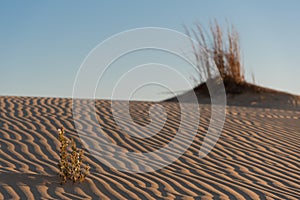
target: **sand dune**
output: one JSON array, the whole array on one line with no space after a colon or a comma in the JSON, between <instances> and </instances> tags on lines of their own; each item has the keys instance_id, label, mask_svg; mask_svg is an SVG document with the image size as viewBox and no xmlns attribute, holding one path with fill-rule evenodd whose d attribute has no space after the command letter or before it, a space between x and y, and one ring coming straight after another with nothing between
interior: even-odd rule
<instances>
[{"instance_id":1,"label":"sand dune","mask_svg":"<svg viewBox=\"0 0 300 200\"><path fill-rule=\"evenodd\" d=\"M166 167L154 172L133 174L119 171L108 167L94 158L87 150L85 154L87 163L91 166L91 174L83 183L77 184L68 183L61 186L57 171L59 144L57 137L57 128L61 126L65 127L67 136L74 137L77 143L82 146L74 125L72 114L72 100L59 98L11 97L2 96L0 100L0 199L34 198L39 199L81 199L85 198L108 199L190 199L194 198L213 199L300 199L300 110L296 109L256 108L237 106L228 106L226 120L222 134L216 145L209 155L201 159L197 156L208 126L210 117L210 106L200 104L201 116L197 135L192 144L187 150L177 161ZM180 120L180 108L177 103L160 103L166 108L168 116L165 126L158 134L150 138L145 139L129 137L117 126L112 115L109 101L102 100L96 102L97 111L99 122L105 130L105 135L115 143L131 151L144 152L153 151L162 147L173 139L179 126ZM131 102L131 114L136 123L145 124L149 123L148 109L152 102ZM92 135L96 124L88 123L87 128ZM122 105L121 100L118 104Z\"/></svg>"}]
</instances>

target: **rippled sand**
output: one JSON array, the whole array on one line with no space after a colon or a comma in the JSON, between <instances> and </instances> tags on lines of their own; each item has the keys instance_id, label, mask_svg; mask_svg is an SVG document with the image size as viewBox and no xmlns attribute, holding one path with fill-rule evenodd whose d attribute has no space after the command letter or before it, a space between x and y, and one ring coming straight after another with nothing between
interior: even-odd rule
<instances>
[{"instance_id":1,"label":"rippled sand","mask_svg":"<svg viewBox=\"0 0 300 200\"><path fill-rule=\"evenodd\" d=\"M69 137L74 137L79 145L81 144L73 122L72 113L72 100L59 98L7 97L0 97L0 199L34 198L59 199L80 199L84 198L109 199L191 199L196 197L204 199L300 199L300 111L295 109L257 108L238 106L228 106L226 120L222 134L214 148L209 155L202 159L197 156L206 132L210 118L210 105L200 105L201 116L197 135L189 149L175 162L160 170L153 172L134 174L122 172L109 168L95 159L89 152L85 151L86 161L91 167L91 174L84 183L77 184L67 183L61 187L57 171L59 144L57 137L57 128L64 126ZM115 123L111 112L110 101L101 100L96 103L98 118L108 138L115 143L131 151L145 152L156 150L170 142L174 137L178 129L180 121L180 108L177 103L161 103L167 110L168 118L164 127L157 135L147 139L133 138L124 133ZM148 110L151 102L132 102L131 107L131 114L136 123L145 124L149 122ZM97 124L87 123L87 130L92 133ZM117 102L121 105L125 102Z\"/></svg>"}]
</instances>

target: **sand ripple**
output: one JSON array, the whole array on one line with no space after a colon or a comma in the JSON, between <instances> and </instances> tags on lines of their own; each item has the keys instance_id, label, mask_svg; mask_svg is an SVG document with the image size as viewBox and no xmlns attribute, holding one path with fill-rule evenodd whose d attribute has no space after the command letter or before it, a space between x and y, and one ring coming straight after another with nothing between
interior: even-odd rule
<instances>
[{"instance_id":1,"label":"sand ripple","mask_svg":"<svg viewBox=\"0 0 300 200\"><path fill-rule=\"evenodd\" d=\"M240 107L231 106L227 107L227 116L223 132L216 146L208 156L202 159L197 156L209 123L210 115L210 105L200 105L201 113L200 123L197 136L188 150L174 163L158 171L149 173L132 174L114 170L96 160L90 153L86 152L87 161L91 168L91 174L87 180L80 184L73 184L60 185L57 168L59 146L56 133L56 129L61 126L65 127L68 136L75 137L77 143L81 144L75 129L72 116L72 99L21 97L0 97L0 199L34 198L59 199L81 199L85 198L110 199L172 199L176 198L187 199L193 198L214 199L300 199L300 128L299 124L300 116L300 111L279 109ZM178 129L180 121L180 107L175 103L160 103L166 108L168 116L165 126L157 135L147 139L135 138L128 136L118 127L113 118L109 101L96 101L98 120L104 130L107 137L116 144L131 151L142 152L154 151L168 144L174 137ZM132 102L130 108L133 119L136 123L143 125L149 123L148 109L152 103L146 102ZM96 125L92 122L84 124L92 135ZM89 117L85 112L81 117ZM102 147L103 152L110 147ZM132 127L132 131L139 131Z\"/></svg>"}]
</instances>

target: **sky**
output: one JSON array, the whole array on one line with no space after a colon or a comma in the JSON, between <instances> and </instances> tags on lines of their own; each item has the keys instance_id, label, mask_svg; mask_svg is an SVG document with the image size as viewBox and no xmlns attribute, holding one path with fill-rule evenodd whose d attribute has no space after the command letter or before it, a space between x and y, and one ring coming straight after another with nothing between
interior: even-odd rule
<instances>
[{"instance_id":1,"label":"sky","mask_svg":"<svg viewBox=\"0 0 300 200\"><path fill-rule=\"evenodd\" d=\"M183 25L193 28L195 23L199 22L208 28L209 21L216 19L223 25L228 21L234 25L239 33L244 67L247 81L252 82L252 74L254 74L256 84L300 95L300 69L299 64L300 42L300 2L296 0L242 1L232 0L222 1L213 0L209 1L199 0L181 1L177 0L161 1L156 0L150 1L140 1L136 0L126 1L73 1L69 0L27 1L4 0L0 2L0 95L62 97L71 97L77 72L89 52L106 39L114 35L127 30L144 27L160 27L174 30L185 33ZM111 72L107 74L105 86L98 85L101 89L97 92L99 98L107 98L108 91L116 84L112 80L117 80L116 74L121 73L120 61L116 63ZM136 100L160 100L168 96L164 90L156 87L147 87L136 96ZM137 54L133 57L128 56L127 63L131 63L132 59L139 59L144 56L160 57L155 55L150 51L145 51L143 55ZM171 82L177 82L173 78L167 78ZM178 84L178 92L182 89ZM157 76L150 73L146 75Z\"/></svg>"}]
</instances>

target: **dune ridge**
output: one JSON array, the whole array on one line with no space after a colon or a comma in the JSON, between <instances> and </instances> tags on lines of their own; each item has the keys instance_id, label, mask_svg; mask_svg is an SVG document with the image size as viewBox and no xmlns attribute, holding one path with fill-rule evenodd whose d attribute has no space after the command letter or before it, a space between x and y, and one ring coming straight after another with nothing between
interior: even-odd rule
<instances>
[{"instance_id":1,"label":"dune ridge","mask_svg":"<svg viewBox=\"0 0 300 200\"><path fill-rule=\"evenodd\" d=\"M86 161L91 167L91 174L84 183L76 184L68 183L62 187L59 182L57 163L59 158L59 143L57 139L57 129L61 126L65 127L67 136L74 137L79 147L82 146L74 125L72 114L72 99L62 98L19 97L1 96L0 101L0 199L32 198L61 199L80 199L84 198L117 199L172 199L176 198L187 199L197 198L210 199L300 199L300 164L299 160L300 150L300 129L299 125L300 115L300 109L257 108L240 106L228 106L226 120L222 134L214 148L209 155L202 159L197 156L210 120L210 106L206 104L200 104L201 116L197 135L192 144L178 160L170 165L155 172L132 174L115 170L108 167L94 158L87 150L85 151ZM166 108L168 116L165 126L158 134L150 138L144 139L130 137L120 130L114 120L111 111L111 102L106 100L98 100L96 103L98 122L102 125L106 135L110 140L127 150L141 152L153 151L164 146L174 138L180 122L180 108L178 104L173 102L159 103ZM148 102L131 102L131 115L136 123L143 124L149 123L148 109L154 103ZM93 135L94 127L99 124L87 123L88 131ZM103 146L103 151L110 147ZM125 102L119 101L120 106ZM84 112L82 117L87 117Z\"/></svg>"}]
</instances>

